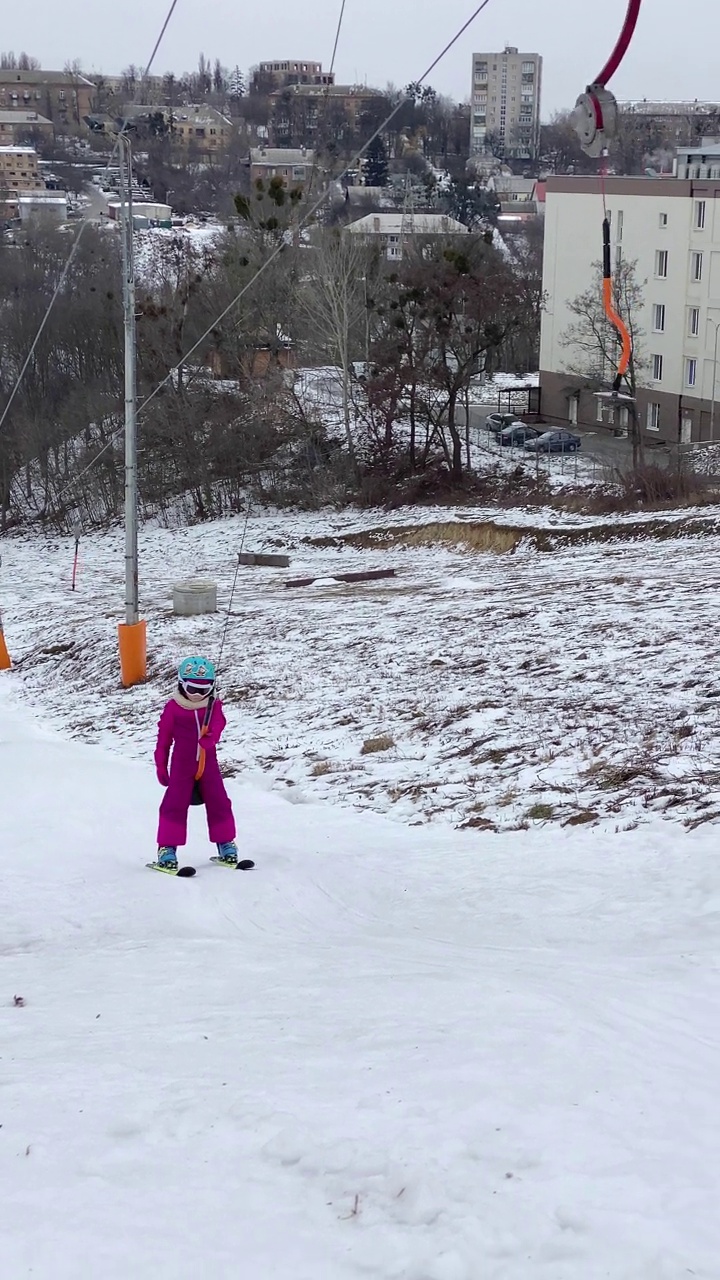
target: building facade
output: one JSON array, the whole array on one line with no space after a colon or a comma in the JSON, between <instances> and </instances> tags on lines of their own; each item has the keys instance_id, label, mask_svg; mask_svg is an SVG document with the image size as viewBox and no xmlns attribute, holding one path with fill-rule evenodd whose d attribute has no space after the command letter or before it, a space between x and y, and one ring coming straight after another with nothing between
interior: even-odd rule
<instances>
[{"instance_id":1,"label":"building facade","mask_svg":"<svg viewBox=\"0 0 720 1280\"><path fill-rule=\"evenodd\" d=\"M94 84L82 75L66 72L40 71L27 71L15 69L0 69L0 110L23 110L40 112L56 125L65 126L80 126L86 116L92 112L96 90Z\"/></svg>"},{"instance_id":2,"label":"building facade","mask_svg":"<svg viewBox=\"0 0 720 1280\"><path fill-rule=\"evenodd\" d=\"M172 111L170 120L173 136L186 146L192 146L203 152L212 153L226 148L235 132L232 121L216 108L205 105L188 105L176 108Z\"/></svg>"},{"instance_id":3,"label":"building facade","mask_svg":"<svg viewBox=\"0 0 720 1280\"><path fill-rule=\"evenodd\" d=\"M431 213L395 213L371 213L349 224L345 229L345 233L362 237L370 243L378 243L388 260L402 260L403 248L408 239L421 240L428 238L462 236L470 234L467 226L446 215Z\"/></svg>"},{"instance_id":4,"label":"building facade","mask_svg":"<svg viewBox=\"0 0 720 1280\"><path fill-rule=\"evenodd\" d=\"M253 186L260 180L266 182L276 177L281 177L287 186L307 185L312 177L315 160L315 152L302 148L295 149L287 148L271 148L262 147L252 149L249 157L250 181Z\"/></svg>"},{"instance_id":5,"label":"building facade","mask_svg":"<svg viewBox=\"0 0 720 1280\"><path fill-rule=\"evenodd\" d=\"M17 194L45 190L45 183L39 171L37 154L33 148L16 146L0 146L0 191Z\"/></svg>"},{"instance_id":6,"label":"building facade","mask_svg":"<svg viewBox=\"0 0 720 1280\"><path fill-rule=\"evenodd\" d=\"M313 144L325 112L332 116L332 109L337 108L345 114L350 128L356 133L363 114L378 106L384 96L379 91L365 86L333 84L324 88L312 85L298 84L274 92L271 96L274 106L272 126L273 141L279 146L291 145L297 133Z\"/></svg>"},{"instance_id":7,"label":"building facade","mask_svg":"<svg viewBox=\"0 0 720 1280\"><path fill-rule=\"evenodd\" d=\"M607 177L604 198L610 219L612 263L615 271L621 263L635 263L635 278L642 291L642 303L632 321L642 335L636 344L639 366L636 410L643 437L648 443L683 444L720 439L720 406L717 402L720 349L720 153L704 178ZM547 180L543 287L547 298L541 321L540 379L543 416L557 425L571 423L625 428L629 410L596 398L597 384L583 374L589 369L588 358L577 346L568 345L568 331L576 321L568 303L598 282L596 267L602 255L603 193L599 178L553 177ZM615 369L603 369L604 390L610 387Z\"/></svg>"},{"instance_id":8,"label":"building facade","mask_svg":"<svg viewBox=\"0 0 720 1280\"><path fill-rule=\"evenodd\" d=\"M335 83L335 76L333 72L324 72L320 62L298 60L262 61L258 69L261 77L272 81L277 88L289 85L302 84L320 86L331 85Z\"/></svg>"},{"instance_id":9,"label":"building facade","mask_svg":"<svg viewBox=\"0 0 720 1280\"><path fill-rule=\"evenodd\" d=\"M0 146L17 144L25 137L36 133L49 138L53 137L54 129L52 123L42 115L34 111L18 110L12 111L0 110Z\"/></svg>"},{"instance_id":10,"label":"building facade","mask_svg":"<svg viewBox=\"0 0 720 1280\"><path fill-rule=\"evenodd\" d=\"M519 52L514 46L507 46L501 53L473 53L472 71L470 155L478 155L499 141L505 156L534 159L538 152L541 101L542 57L536 53Z\"/></svg>"}]
</instances>

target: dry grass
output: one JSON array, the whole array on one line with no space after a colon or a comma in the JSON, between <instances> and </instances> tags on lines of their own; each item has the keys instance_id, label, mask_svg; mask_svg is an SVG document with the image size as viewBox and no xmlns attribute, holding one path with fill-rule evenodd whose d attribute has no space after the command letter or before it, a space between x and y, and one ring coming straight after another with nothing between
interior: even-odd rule
<instances>
[{"instance_id":1,"label":"dry grass","mask_svg":"<svg viewBox=\"0 0 720 1280\"><path fill-rule=\"evenodd\" d=\"M563 824L565 826L575 826L582 825L598 821L599 815L596 810L584 810L573 814L567 818Z\"/></svg>"},{"instance_id":2,"label":"dry grass","mask_svg":"<svg viewBox=\"0 0 720 1280\"><path fill-rule=\"evenodd\" d=\"M314 765L310 772L310 777L318 778L326 775L331 772L331 763L327 760L321 760Z\"/></svg>"},{"instance_id":3,"label":"dry grass","mask_svg":"<svg viewBox=\"0 0 720 1280\"><path fill-rule=\"evenodd\" d=\"M382 734L375 737L369 738L364 741L361 750L361 755L368 755L387 751L391 749L395 746L395 742L392 736L388 734Z\"/></svg>"},{"instance_id":4,"label":"dry grass","mask_svg":"<svg viewBox=\"0 0 720 1280\"><path fill-rule=\"evenodd\" d=\"M548 821L553 817L554 811L554 806L549 804L539 802L534 804L528 809L524 815L526 819L540 821Z\"/></svg>"}]
</instances>

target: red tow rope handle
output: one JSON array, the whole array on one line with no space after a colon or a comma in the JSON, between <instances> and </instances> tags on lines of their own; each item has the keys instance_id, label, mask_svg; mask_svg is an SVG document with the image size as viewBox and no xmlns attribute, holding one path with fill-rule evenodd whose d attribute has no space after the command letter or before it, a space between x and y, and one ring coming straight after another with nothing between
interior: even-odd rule
<instances>
[{"instance_id":1,"label":"red tow rope handle","mask_svg":"<svg viewBox=\"0 0 720 1280\"><path fill-rule=\"evenodd\" d=\"M611 267L610 222L607 216L603 222L603 300L604 310L608 320L616 330L619 336L621 344L621 353L613 385L613 392L619 392L623 378L627 372L630 362L632 349L630 335L627 327L615 308L613 300Z\"/></svg>"}]
</instances>

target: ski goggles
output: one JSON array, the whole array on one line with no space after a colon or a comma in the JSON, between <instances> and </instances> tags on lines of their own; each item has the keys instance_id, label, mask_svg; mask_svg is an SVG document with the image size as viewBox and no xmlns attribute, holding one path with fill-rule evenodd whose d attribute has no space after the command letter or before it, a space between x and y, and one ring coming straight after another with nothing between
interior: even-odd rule
<instances>
[{"instance_id":1,"label":"ski goggles","mask_svg":"<svg viewBox=\"0 0 720 1280\"><path fill-rule=\"evenodd\" d=\"M214 681L189 680L185 680L180 683L188 696L206 696L212 693L214 688Z\"/></svg>"}]
</instances>

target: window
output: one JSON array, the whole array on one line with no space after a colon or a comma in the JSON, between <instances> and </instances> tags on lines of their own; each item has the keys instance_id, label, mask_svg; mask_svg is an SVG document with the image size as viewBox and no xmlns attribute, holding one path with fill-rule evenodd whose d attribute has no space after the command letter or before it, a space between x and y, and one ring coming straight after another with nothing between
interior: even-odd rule
<instances>
[{"instance_id":1,"label":"window","mask_svg":"<svg viewBox=\"0 0 720 1280\"><path fill-rule=\"evenodd\" d=\"M668 214L662 211L659 215L659 227L665 229L668 225Z\"/></svg>"},{"instance_id":2,"label":"window","mask_svg":"<svg viewBox=\"0 0 720 1280\"><path fill-rule=\"evenodd\" d=\"M534 74L535 68L535 64L530 61L526 61L522 63L521 71L525 74Z\"/></svg>"},{"instance_id":3,"label":"window","mask_svg":"<svg viewBox=\"0 0 720 1280\"><path fill-rule=\"evenodd\" d=\"M304 180L306 175L305 166L294 166L292 170L292 176L293 180Z\"/></svg>"},{"instance_id":4,"label":"window","mask_svg":"<svg viewBox=\"0 0 720 1280\"><path fill-rule=\"evenodd\" d=\"M653 311L653 331L660 333L665 331L665 313L666 311L665 304L655 304Z\"/></svg>"},{"instance_id":5,"label":"window","mask_svg":"<svg viewBox=\"0 0 720 1280\"><path fill-rule=\"evenodd\" d=\"M668 250L657 250L655 256L655 276L658 278L667 278L668 270Z\"/></svg>"},{"instance_id":6,"label":"window","mask_svg":"<svg viewBox=\"0 0 720 1280\"><path fill-rule=\"evenodd\" d=\"M616 224L617 228L616 235L616 239L618 244L622 242L623 235L624 215L623 209L617 212L617 220Z\"/></svg>"},{"instance_id":7,"label":"window","mask_svg":"<svg viewBox=\"0 0 720 1280\"><path fill-rule=\"evenodd\" d=\"M646 419L646 429L649 431L660 431L660 404L651 402L647 404Z\"/></svg>"},{"instance_id":8,"label":"window","mask_svg":"<svg viewBox=\"0 0 720 1280\"><path fill-rule=\"evenodd\" d=\"M695 250L691 255L691 280L694 282L699 282L702 280L703 260L703 253Z\"/></svg>"},{"instance_id":9,"label":"window","mask_svg":"<svg viewBox=\"0 0 720 1280\"><path fill-rule=\"evenodd\" d=\"M705 229L706 209L706 202L703 200L697 200L695 203L695 229L700 230Z\"/></svg>"},{"instance_id":10,"label":"window","mask_svg":"<svg viewBox=\"0 0 720 1280\"><path fill-rule=\"evenodd\" d=\"M663 358L661 354L654 354L652 357L652 377L653 381L662 381L663 365Z\"/></svg>"},{"instance_id":11,"label":"window","mask_svg":"<svg viewBox=\"0 0 720 1280\"><path fill-rule=\"evenodd\" d=\"M617 245L615 252L615 268L616 272L620 272L622 267L623 259L623 253L621 245Z\"/></svg>"},{"instance_id":12,"label":"window","mask_svg":"<svg viewBox=\"0 0 720 1280\"><path fill-rule=\"evenodd\" d=\"M700 326L700 308L691 306L688 310L688 336L695 337L699 336Z\"/></svg>"},{"instance_id":13,"label":"window","mask_svg":"<svg viewBox=\"0 0 720 1280\"><path fill-rule=\"evenodd\" d=\"M697 359L693 358L690 358L685 360L685 379L687 387L695 387L697 379Z\"/></svg>"}]
</instances>

